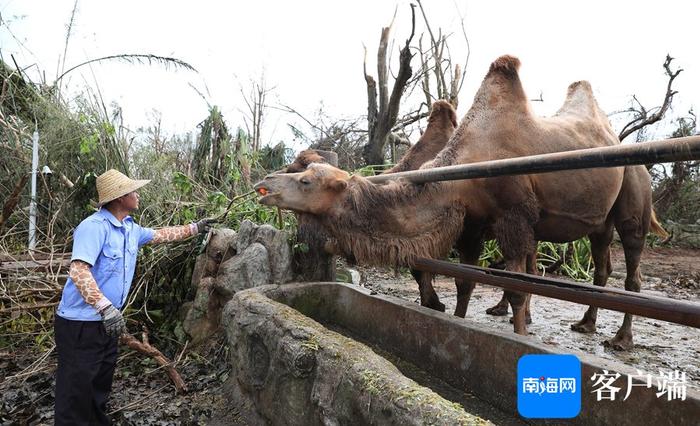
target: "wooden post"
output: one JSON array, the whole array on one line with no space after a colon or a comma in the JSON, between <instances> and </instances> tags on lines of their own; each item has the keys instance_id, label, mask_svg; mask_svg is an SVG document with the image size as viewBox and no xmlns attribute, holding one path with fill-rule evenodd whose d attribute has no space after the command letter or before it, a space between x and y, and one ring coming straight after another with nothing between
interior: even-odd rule
<instances>
[{"instance_id":1,"label":"wooden post","mask_svg":"<svg viewBox=\"0 0 700 426\"><path fill-rule=\"evenodd\" d=\"M325 246L329 236L324 232L322 227L314 215L306 214L298 214L297 244L294 254L294 271L299 281L336 281L335 261L335 257L325 251ZM338 166L338 156L335 152L315 150L321 156L330 164L336 167Z\"/></svg>"}]
</instances>

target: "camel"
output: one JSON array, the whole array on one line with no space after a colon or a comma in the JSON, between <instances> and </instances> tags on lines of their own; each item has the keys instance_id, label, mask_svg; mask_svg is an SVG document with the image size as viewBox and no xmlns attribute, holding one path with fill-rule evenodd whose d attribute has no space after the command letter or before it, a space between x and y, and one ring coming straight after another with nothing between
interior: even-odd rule
<instances>
[{"instance_id":1,"label":"camel","mask_svg":"<svg viewBox=\"0 0 700 426\"><path fill-rule=\"evenodd\" d=\"M327 161L315 151L311 149L310 149L299 152L300 153L291 164L290 164L282 171L285 173L297 173L306 170L307 166L312 163L327 163Z\"/></svg>"},{"instance_id":2,"label":"camel","mask_svg":"<svg viewBox=\"0 0 700 426\"><path fill-rule=\"evenodd\" d=\"M418 169L425 163L434 159L437 154L442 150L454 132L458 125L456 112L451 104L444 100L437 100L432 104L427 127L425 131L418 140L406 153L395 166L386 170L383 174L400 172Z\"/></svg>"},{"instance_id":3,"label":"camel","mask_svg":"<svg viewBox=\"0 0 700 426\"><path fill-rule=\"evenodd\" d=\"M361 176L353 176L327 164L311 163L304 172L269 175L254 187L262 194L259 203L316 215L325 229L335 240L335 251L362 264L411 266L417 257L442 258L455 246L463 263L476 263L485 235L494 236L503 252L507 270L525 272L537 240L567 242L589 235L596 268L594 284L604 285L610 271L609 248L614 226L620 235L626 256L627 276L624 287L632 291L640 291L639 263L645 236L651 226L661 228L652 217L649 175L643 167L622 167L416 184L400 180L376 186ZM443 149L421 168L436 167L554 152L615 145L619 142L606 117L595 102L589 82L582 81L570 84L564 104L552 118L538 118L532 113L518 75L520 60L507 54L494 61L475 96L473 104ZM507 298L513 310L513 325L515 333L527 335L525 311L526 293L507 292ZM613 347L624 349L632 348L631 315L625 315L622 326L609 342ZM457 279L458 296L456 313L464 317L475 283ZM429 280L420 279L421 304L435 308L440 303ZM582 319L573 326L580 331L595 331L596 310L590 307Z\"/></svg>"}]
</instances>

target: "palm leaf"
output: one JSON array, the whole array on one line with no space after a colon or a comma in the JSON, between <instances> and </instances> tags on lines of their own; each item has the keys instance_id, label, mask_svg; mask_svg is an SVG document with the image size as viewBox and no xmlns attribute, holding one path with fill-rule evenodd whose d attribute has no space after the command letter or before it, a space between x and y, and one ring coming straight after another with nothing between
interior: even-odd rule
<instances>
[{"instance_id":1,"label":"palm leaf","mask_svg":"<svg viewBox=\"0 0 700 426\"><path fill-rule=\"evenodd\" d=\"M193 66L179 59L175 58L159 56L151 54L121 54L117 55L106 56L89 60L74 66L73 66L56 78L55 83L61 80L67 74L80 67L93 63L116 60L119 61L123 61L132 64L146 64L151 65L154 63L165 66L166 69L172 66L176 68L183 68L194 72L198 72Z\"/></svg>"}]
</instances>

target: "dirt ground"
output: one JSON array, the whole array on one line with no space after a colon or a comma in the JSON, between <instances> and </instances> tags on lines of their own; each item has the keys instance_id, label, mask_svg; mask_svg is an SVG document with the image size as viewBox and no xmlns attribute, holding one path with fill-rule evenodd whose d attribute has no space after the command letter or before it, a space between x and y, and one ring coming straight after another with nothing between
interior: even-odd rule
<instances>
[{"instance_id":1,"label":"dirt ground","mask_svg":"<svg viewBox=\"0 0 700 426\"><path fill-rule=\"evenodd\" d=\"M211 341L206 347L201 347L183 356L176 367L188 387L187 394L177 394L174 387L161 368L151 359L127 349L121 348L108 409L114 425L240 425L256 424L248 421L247 408L243 403L229 401L224 390L229 373L228 354L223 337L219 336ZM12 378L36 360L36 354L18 352L12 353L0 352L0 425L53 425L54 393L55 354L48 358L41 370L23 380ZM178 355L165 352L171 359Z\"/></svg>"},{"instance_id":2,"label":"dirt ground","mask_svg":"<svg viewBox=\"0 0 700 426\"><path fill-rule=\"evenodd\" d=\"M616 351L603 346L602 342L612 337L621 325L624 314L608 310L599 310L596 333L583 334L570 330L570 324L581 319L587 306L534 295L531 302L533 322L528 329L531 338L561 350L574 349L624 363L657 377L660 370L664 372L678 370L686 373L689 388L700 390L700 329L677 325L658 320L636 317L633 322L634 349L626 352ZM673 248L654 248L645 250L642 260L643 292L676 299L700 302L700 250ZM419 303L418 286L409 274L396 275L393 271L374 268L360 268L362 285L379 293L392 295ZM509 322L510 316L496 317L485 314L486 309L496 304L501 299L502 291L497 288L478 284L469 305L466 319L485 327L491 327L503 330L513 330ZM452 278L439 276L434 286L448 313L453 313L456 303L456 291ZM621 247L614 247L612 255L614 271L608 282L608 286L624 289L625 270L623 253Z\"/></svg>"}]
</instances>

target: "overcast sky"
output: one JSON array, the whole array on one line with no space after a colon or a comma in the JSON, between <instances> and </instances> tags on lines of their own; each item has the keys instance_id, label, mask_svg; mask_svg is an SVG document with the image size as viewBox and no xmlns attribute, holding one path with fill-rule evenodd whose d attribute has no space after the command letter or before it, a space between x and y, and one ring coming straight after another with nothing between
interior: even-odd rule
<instances>
[{"instance_id":1,"label":"overcast sky","mask_svg":"<svg viewBox=\"0 0 700 426\"><path fill-rule=\"evenodd\" d=\"M148 124L153 108L161 112L167 132L190 132L207 114L207 105L189 84L206 93L211 103L220 106L230 126L243 125L240 86L249 87L249 79L258 79L263 69L269 86L275 88L269 103L290 105L311 118L322 101L327 114L336 117L354 117L366 113L366 89L362 71L363 43L369 48L369 70L376 74L375 56L381 28L389 23L397 5L398 12L392 34L396 42L394 55L411 30L409 1L354 0L350 1L224 1L124 0L120 1L82 0L79 4L65 60L65 69L91 58L122 53L149 53L180 58L197 68L198 73L116 63L100 64L69 74L69 90L98 85L106 102L115 101L123 107L126 124L133 129ZM521 79L531 99L543 93L544 102L534 104L537 114L550 115L560 107L568 84L579 79L590 80L602 109L609 113L627 107L633 93L648 107L661 103L667 82L661 66L667 52L676 58L673 65L684 69L674 85L679 92L671 115L679 116L700 102L700 47L697 27L700 5L686 0L646 1L446 1L424 1L432 26L453 34L450 45L453 60L463 62L467 52L459 20L463 17L471 49L458 115L464 115L491 61L505 53L516 55L522 60ZM0 7L3 23L0 29L0 52L7 62L12 54L34 79L52 82L61 66L67 27L75 0L1 0ZM262 139L273 142L292 139L286 123L299 120L292 116L276 114L269 119ZM417 33L425 31L417 15Z\"/></svg>"}]
</instances>

